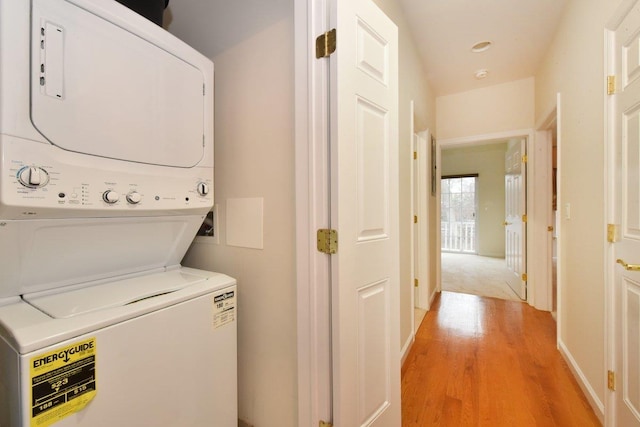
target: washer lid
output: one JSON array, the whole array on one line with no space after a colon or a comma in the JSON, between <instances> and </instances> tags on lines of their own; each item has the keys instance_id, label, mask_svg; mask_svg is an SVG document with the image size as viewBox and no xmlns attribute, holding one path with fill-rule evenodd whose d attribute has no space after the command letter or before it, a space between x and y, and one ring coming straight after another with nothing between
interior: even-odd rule
<instances>
[{"instance_id":1,"label":"washer lid","mask_svg":"<svg viewBox=\"0 0 640 427\"><path fill-rule=\"evenodd\" d=\"M204 154L206 100L211 98L205 91L211 91L212 62L155 25L115 2L99 3L101 9L91 2L59 0L33 0L32 35L31 118L35 127L51 143L66 150L109 158L168 166L189 167L196 166Z\"/></svg>"},{"instance_id":2,"label":"washer lid","mask_svg":"<svg viewBox=\"0 0 640 427\"><path fill-rule=\"evenodd\" d=\"M139 302L164 295L175 293L202 282L209 281L209 290L233 284L233 279L220 274L189 269L178 269L109 282L98 285L81 288L70 291L43 295L31 294L24 295L23 299L36 308L53 318L63 319L114 308L134 305ZM189 291L177 299L181 299L185 296L193 297Z\"/></svg>"}]
</instances>

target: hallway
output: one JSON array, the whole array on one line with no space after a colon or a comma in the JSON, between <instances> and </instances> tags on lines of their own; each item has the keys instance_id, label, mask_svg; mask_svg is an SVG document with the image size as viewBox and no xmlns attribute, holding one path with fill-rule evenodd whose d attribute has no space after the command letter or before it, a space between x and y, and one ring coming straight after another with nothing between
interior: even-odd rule
<instances>
[{"instance_id":1,"label":"hallway","mask_svg":"<svg viewBox=\"0 0 640 427\"><path fill-rule=\"evenodd\" d=\"M424 426L515 426L522 427L533 426L584 427L601 425L556 347L555 323L548 312L538 311L523 303L447 292L443 292L437 296L416 335L416 340L402 369L402 409L403 427Z\"/></svg>"}]
</instances>

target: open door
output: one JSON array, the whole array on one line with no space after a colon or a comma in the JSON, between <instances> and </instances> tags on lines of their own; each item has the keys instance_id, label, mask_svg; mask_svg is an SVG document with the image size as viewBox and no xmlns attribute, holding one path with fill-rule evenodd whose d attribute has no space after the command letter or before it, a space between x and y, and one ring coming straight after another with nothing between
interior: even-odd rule
<instances>
[{"instance_id":1,"label":"open door","mask_svg":"<svg viewBox=\"0 0 640 427\"><path fill-rule=\"evenodd\" d=\"M526 138L516 141L510 141L505 157L505 255L507 267L511 273L508 283L515 293L523 300L527 299L526 290L526 201Z\"/></svg>"},{"instance_id":2,"label":"open door","mask_svg":"<svg viewBox=\"0 0 640 427\"><path fill-rule=\"evenodd\" d=\"M400 382L398 190L398 43L397 26L370 0L332 0L331 23L338 33L337 51L329 57L330 79L331 225L337 231L339 246L331 262L333 378L333 425L354 427L361 426L396 427L401 424Z\"/></svg>"},{"instance_id":3,"label":"open door","mask_svg":"<svg viewBox=\"0 0 640 427\"><path fill-rule=\"evenodd\" d=\"M611 425L629 427L640 427L640 187L639 183L640 155L640 58L637 51L640 44L640 10L636 2L615 29L614 59L615 74L618 79L616 93L608 99L613 110L613 146L610 167L610 186L613 197L613 221L617 231L611 230L608 240L612 243L609 249L609 272L613 267L612 312L609 321L613 321L613 355L609 355L611 365L609 388L612 400L614 421Z\"/></svg>"}]
</instances>

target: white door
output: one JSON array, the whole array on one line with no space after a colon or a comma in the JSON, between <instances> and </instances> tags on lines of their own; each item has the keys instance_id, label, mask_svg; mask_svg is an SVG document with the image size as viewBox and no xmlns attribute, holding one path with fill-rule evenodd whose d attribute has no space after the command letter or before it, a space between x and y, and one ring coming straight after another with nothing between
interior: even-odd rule
<instances>
[{"instance_id":1,"label":"white door","mask_svg":"<svg viewBox=\"0 0 640 427\"><path fill-rule=\"evenodd\" d=\"M612 245L613 253L612 261L620 259L619 263L640 264L640 188L639 184L640 152L640 11L636 6L629 13L615 32L615 59L616 73L619 79L618 92L615 96L615 171L615 197L614 208L616 221L620 226L619 241ZM615 425L622 427L640 426L640 271L635 271L632 265L618 265L615 270L614 281L614 316L615 328L614 339L616 380L614 396L615 408Z\"/></svg>"},{"instance_id":2,"label":"white door","mask_svg":"<svg viewBox=\"0 0 640 427\"><path fill-rule=\"evenodd\" d=\"M524 157L526 150L526 139L510 144L505 156L505 255L507 267L511 273L508 284L521 299L526 300L526 163Z\"/></svg>"},{"instance_id":3,"label":"white door","mask_svg":"<svg viewBox=\"0 0 640 427\"><path fill-rule=\"evenodd\" d=\"M401 424L400 387L399 287L398 193L398 69L397 26L369 0L333 0L331 23L337 30L337 51L330 57L331 171L331 224L338 232L339 246L332 260L333 425L345 427L367 426L396 427Z\"/></svg>"}]
</instances>

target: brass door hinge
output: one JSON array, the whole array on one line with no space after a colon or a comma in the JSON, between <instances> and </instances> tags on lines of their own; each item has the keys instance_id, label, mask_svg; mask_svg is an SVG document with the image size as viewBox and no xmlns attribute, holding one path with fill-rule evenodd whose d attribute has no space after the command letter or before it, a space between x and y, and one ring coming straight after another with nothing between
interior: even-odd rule
<instances>
[{"instance_id":1,"label":"brass door hinge","mask_svg":"<svg viewBox=\"0 0 640 427\"><path fill-rule=\"evenodd\" d=\"M609 390L614 391L616 390L615 381L615 372L610 370L608 370L607 375L607 385Z\"/></svg>"},{"instance_id":2,"label":"brass door hinge","mask_svg":"<svg viewBox=\"0 0 640 427\"><path fill-rule=\"evenodd\" d=\"M526 282L528 279L528 277L526 273L523 273L521 277L523 279L521 280Z\"/></svg>"},{"instance_id":3,"label":"brass door hinge","mask_svg":"<svg viewBox=\"0 0 640 427\"><path fill-rule=\"evenodd\" d=\"M414 214L413 221L415 223L419 222L418 221L418 217L415 215Z\"/></svg>"},{"instance_id":4,"label":"brass door hinge","mask_svg":"<svg viewBox=\"0 0 640 427\"><path fill-rule=\"evenodd\" d=\"M416 277L414 280L414 287L417 287L415 288L419 287L419 281Z\"/></svg>"},{"instance_id":5,"label":"brass door hinge","mask_svg":"<svg viewBox=\"0 0 640 427\"><path fill-rule=\"evenodd\" d=\"M522 221L523 223L527 223L528 218L526 214L525 214L523 215L522 216Z\"/></svg>"},{"instance_id":6,"label":"brass door hinge","mask_svg":"<svg viewBox=\"0 0 640 427\"><path fill-rule=\"evenodd\" d=\"M528 161L528 154L527 156L526 154L522 156L522 163L525 163L525 165Z\"/></svg>"},{"instance_id":7,"label":"brass door hinge","mask_svg":"<svg viewBox=\"0 0 640 427\"><path fill-rule=\"evenodd\" d=\"M417 159L417 153L415 150L413 153L413 158L414 160Z\"/></svg>"},{"instance_id":8,"label":"brass door hinge","mask_svg":"<svg viewBox=\"0 0 640 427\"><path fill-rule=\"evenodd\" d=\"M319 427L333 427L333 424L329 422L321 421L319 423Z\"/></svg>"},{"instance_id":9,"label":"brass door hinge","mask_svg":"<svg viewBox=\"0 0 640 427\"><path fill-rule=\"evenodd\" d=\"M338 246L337 231L330 229L318 229L317 232L317 247L318 251L323 253L330 254L334 254L337 252Z\"/></svg>"},{"instance_id":10,"label":"brass door hinge","mask_svg":"<svg viewBox=\"0 0 640 427\"><path fill-rule=\"evenodd\" d=\"M614 75L611 75L607 76L607 94L610 95L615 94L616 86L616 76Z\"/></svg>"},{"instance_id":11,"label":"brass door hinge","mask_svg":"<svg viewBox=\"0 0 640 427\"><path fill-rule=\"evenodd\" d=\"M619 240L618 227L616 224L607 224L607 241L610 243L614 243L618 241Z\"/></svg>"},{"instance_id":12,"label":"brass door hinge","mask_svg":"<svg viewBox=\"0 0 640 427\"><path fill-rule=\"evenodd\" d=\"M317 37L316 42L316 59L327 57L331 55L336 49L336 29L332 29Z\"/></svg>"}]
</instances>

